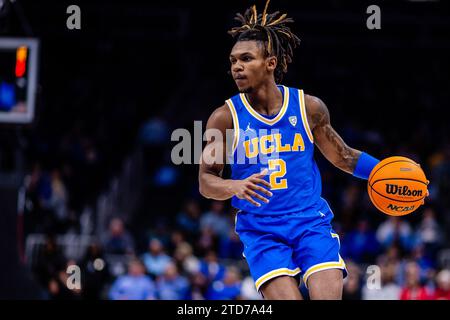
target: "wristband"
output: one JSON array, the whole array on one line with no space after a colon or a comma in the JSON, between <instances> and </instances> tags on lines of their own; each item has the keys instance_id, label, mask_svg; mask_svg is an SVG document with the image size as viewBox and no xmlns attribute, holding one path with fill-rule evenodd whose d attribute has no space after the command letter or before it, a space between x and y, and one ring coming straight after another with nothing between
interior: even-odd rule
<instances>
[{"instance_id":1,"label":"wristband","mask_svg":"<svg viewBox=\"0 0 450 320\"><path fill-rule=\"evenodd\" d=\"M359 178L368 180L370 174L373 169L373 168L381 161L377 159L364 152L362 152L357 162L356 166L352 175Z\"/></svg>"}]
</instances>

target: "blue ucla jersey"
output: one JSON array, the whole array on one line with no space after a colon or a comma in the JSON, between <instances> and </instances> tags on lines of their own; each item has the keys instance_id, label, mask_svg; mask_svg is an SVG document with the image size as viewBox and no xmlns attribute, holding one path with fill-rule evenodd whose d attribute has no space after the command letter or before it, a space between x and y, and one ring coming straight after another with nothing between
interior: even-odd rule
<instances>
[{"instance_id":1,"label":"blue ucla jersey","mask_svg":"<svg viewBox=\"0 0 450 320\"><path fill-rule=\"evenodd\" d=\"M236 95L226 101L233 117L234 133L234 138L229 155L229 161L231 165L232 179L242 180L267 168L269 173L264 177L271 185L272 196L267 204L257 199L254 199L262 204L258 208L247 201L233 196L231 205L245 212L272 215L283 214L301 211L316 205L321 196L321 177L313 156L314 150L313 136L309 127L307 119L303 91L283 86L278 86L283 95L283 104L278 114L274 117L263 116L254 110L244 94Z\"/></svg>"}]
</instances>

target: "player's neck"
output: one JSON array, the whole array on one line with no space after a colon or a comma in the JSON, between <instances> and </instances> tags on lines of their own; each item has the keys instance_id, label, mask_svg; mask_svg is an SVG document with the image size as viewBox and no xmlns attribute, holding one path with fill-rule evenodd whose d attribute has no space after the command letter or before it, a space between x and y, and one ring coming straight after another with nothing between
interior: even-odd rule
<instances>
[{"instance_id":1,"label":"player's neck","mask_svg":"<svg viewBox=\"0 0 450 320\"><path fill-rule=\"evenodd\" d=\"M280 109L282 105L283 98L282 94L277 86L274 82L270 82L272 83L265 84L254 90L250 93L246 94L248 100L253 109L258 112L262 114L268 115L272 115L277 114Z\"/></svg>"}]
</instances>

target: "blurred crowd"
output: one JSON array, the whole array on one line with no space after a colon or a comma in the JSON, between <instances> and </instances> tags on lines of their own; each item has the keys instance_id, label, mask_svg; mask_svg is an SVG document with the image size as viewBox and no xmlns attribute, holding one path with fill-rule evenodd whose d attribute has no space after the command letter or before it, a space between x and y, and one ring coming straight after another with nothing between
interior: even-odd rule
<instances>
[{"instance_id":1,"label":"blurred crowd","mask_svg":"<svg viewBox=\"0 0 450 320\"><path fill-rule=\"evenodd\" d=\"M116 217L110 221L108 231L103 237L92 242L87 249L85 256L79 261L67 259L62 249L56 242L56 235L48 235L44 246L33 265L33 271L37 280L46 291L46 297L52 299L131 299L135 300L150 299L260 299L259 295L256 291L247 269L242 260L242 246L237 235L234 231L233 220L225 211L223 202L213 201L209 211L202 213L197 201L189 199L177 215L173 226L160 225L155 229L151 229L145 236L147 245L143 250L139 249L138 241L127 229L123 221ZM66 284L68 276L66 272L68 266L75 264L81 268L82 290L68 290Z\"/></svg>"},{"instance_id":2,"label":"blurred crowd","mask_svg":"<svg viewBox=\"0 0 450 320\"><path fill-rule=\"evenodd\" d=\"M90 243L83 258L77 261L65 257L63 249L56 244L56 234L48 234L45 245L33 265L33 273L45 292L45 297L51 299L110 299L114 300L129 299L174 299L262 299L255 289L242 253L242 245L234 229L234 218L223 201L210 201L208 210L202 212L200 203L195 199L187 199L170 224L161 220L141 235L132 234L123 220L117 217L110 220L107 234ZM430 204L419 210L417 223L397 217L387 217L375 227L364 214L357 219L354 228L347 228L338 217L335 222L335 229L340 234L341 255L346 262L349 276L344 281L344 299L391 299L411 300L450 299L450 265L440 260L440 254L445 247L445 236L438 213ZM69 290L66 285L68 275L66 271L68 266L75 264L81 268L81 290ZM344 191L345 201L351 201L352 191L352 185Z\"/></svg>"}]
</instances>

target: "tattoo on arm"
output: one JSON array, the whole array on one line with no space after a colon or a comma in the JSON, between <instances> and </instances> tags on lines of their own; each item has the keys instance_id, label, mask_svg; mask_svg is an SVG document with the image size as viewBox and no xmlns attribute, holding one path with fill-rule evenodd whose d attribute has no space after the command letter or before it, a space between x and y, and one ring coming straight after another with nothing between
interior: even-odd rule
<instances>
[{"instance_id":1,"label":"tattoo on arm","mask_svg":"<svg viewBox=\"0 0 450 320\"><path fill-rule=\"evenodd\" d=\"M313 132L317 145L327 159L328 159L337 167L348 173L352 174L355 168L361 152L352 148L350 148L333 128L330 123L330 117L329 112L325 104L319 98L314 98L314 108L312 108L311 118L313 125Z\"/></svg>"}]
</instances>

